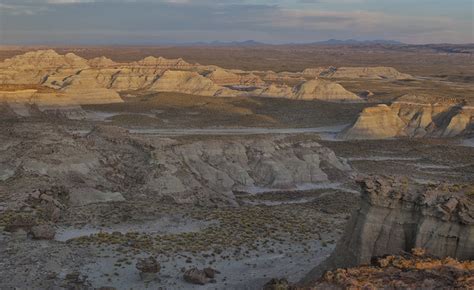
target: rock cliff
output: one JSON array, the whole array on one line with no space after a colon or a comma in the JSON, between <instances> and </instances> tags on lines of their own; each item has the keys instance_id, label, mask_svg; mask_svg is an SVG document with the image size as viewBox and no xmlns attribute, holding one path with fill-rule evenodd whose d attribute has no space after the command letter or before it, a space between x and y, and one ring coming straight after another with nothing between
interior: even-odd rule
<instances>
[{"instance_id":1,"label":"rock cliff","mask_svg":"<svg viewBox=\"0 0 474 290\"><path fill-rule=\"evenodd\" d=\"M350 267L370 263L372 257L399 253L403 251L408 252L413 248L424 248L428 254L438 257L451 257L463 260L474 259L474 197L470 189L447 185L409 185L403 180L377 176L361 180L362 196L360 207L352 216L346 227L343 237L338 243L332 255L321 265L312 270L305 278L305 282L314 281L326 270L342 267Z\"/></svg>"},{"instance_id":2,"label":"rock cliff","mask_svg":"<svg viewBox=\"0 0 474 290\"><path fill-rule=\"evenodd\" d=\"M345 139L379 139L399 137L452 137L462 134L466 134L473 130L474 122L474 107L461 100L436 100L435 98L425 97L406 95L398 99L389 106L385 105L378 105L374 107L364 109L354 124L342 133L341 137Z\"/></svg>"}]
</instances>

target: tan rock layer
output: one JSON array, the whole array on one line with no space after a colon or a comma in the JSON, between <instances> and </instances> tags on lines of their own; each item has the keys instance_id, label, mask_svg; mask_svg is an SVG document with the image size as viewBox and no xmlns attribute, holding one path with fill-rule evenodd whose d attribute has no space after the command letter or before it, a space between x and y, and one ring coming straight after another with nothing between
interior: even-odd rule
<instances>
[{"instance_id":1,"label":"tan rock layer","mask_svg":"<svg viewBox=\"0 0 474 290\"><path fill-rule=\"evenodd\" d=\"M275 74L277 79L281 76L302 82L294 88L281 83L277 85L268 85L258 76L252 72L228 70L213 66L202 66L198 64L190 64L181 59L171 59L148 57L136 62L118 64L104 57L86 60L71 53L62 56L51 50L43 50L19 55L0 63L0 84L39 84L58 90L67 96L65 100L74 99L76 104L121 102L117 91L140 90L174 92L207 96L244 96L283 97L293 99L335 101L333 102L362 100L339 85L328 81L318 80L305 81L301 73L281 73ZM240 90L239 86L250 87L254 90ZM82 94L82 100L77 99Z\"/></svg>"},{"instance_id":2,"label":"tan rock layer","mask_svg":"<svg viewBox=\"0 0 474 290\"><path fill-rule=\"evenodd\" d=\"M457 135L470 133L474 126L474 108L463 104L463 102L449 100L431 103L423 103L419 101L421 97L416 97L411 95L407 95L400 98L389 106L385 105L379 105L364 109L355 122L349 128L342 132L341 137L348 140L357 139L380 139L402 137L452 137Z\"/></svg>"}]
</instances>

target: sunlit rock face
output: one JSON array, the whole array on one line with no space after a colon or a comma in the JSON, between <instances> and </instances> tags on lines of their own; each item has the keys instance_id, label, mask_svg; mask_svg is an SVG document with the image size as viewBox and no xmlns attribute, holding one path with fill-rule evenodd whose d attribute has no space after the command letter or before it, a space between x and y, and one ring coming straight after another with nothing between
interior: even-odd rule
<instances>
[{"instance_id":1,"label":"sunlit rock face","mask_svg":"<svg viewBox=\"0 0 474 290\"><path fill-rule=\"evenodd\" d=\"M440 101L432 100L428 97L423 97L412 95L406 95L399 98L389 106L383 104L367 108L363 110L354 124L342 133L341 137L348 140L357 139L381 139L399 137L451 137L471 132L474 122L474 107L468 104L464 101L454 100L446 100Z\"/></svg>"},{"instance_id":2,"label":"sunlit rock face","mask_svg":"<svg viewBox=\"0 0 474 290\"><path fill-rule=\"evenodd\" d=\"M102 104L122 102L118 92L141 90L155 92L172 92L204 96L229 97L245 96L258 97L273 97L306 100L320 100L332 102L359 102L363 100L358 96L346 90L339 84L326 80L318 79L306 80L301 73L273 73L274 77L265 82L257 75L252 72L225 69L215 66L206 66L188 63L182 59L167 59L160 57L156 58L151 56L135 62L125 63L117 63L105 57L99 57L87 60L71 53L61 55L52 50L39 50L10 58L0 63L0 85L33 85L46 87L57 91L52 93L61 98L53 98L45 95L23 98L24 94L29 92L21 91L7 95L1 92L0 101L17 102L22 98L23 102L39 104L47 101L42 99L57 100L61 105ZM291 85L281 83L282 80L291 80Z\"/></svg>"}]
</instances>

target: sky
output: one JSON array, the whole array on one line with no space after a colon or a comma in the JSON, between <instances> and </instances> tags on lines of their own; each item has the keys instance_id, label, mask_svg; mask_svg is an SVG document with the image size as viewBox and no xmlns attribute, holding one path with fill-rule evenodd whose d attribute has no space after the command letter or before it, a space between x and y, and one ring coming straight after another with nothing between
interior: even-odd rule
<instances>
[{"instance_id":1,"label":"sky","mask_svg":"<svg viewBox=\"0 0 474 290\"><path fill-rule=\"evenodd\" d=\"M0 44L154 44L254 40L271 44L290 43L307 43L331 39L347 39L370 40L378 39L395 40L413 44L430 43L474 43L474 0L256 0L252 1L246 0L0 0Z\"/></svg>"}]
</instances>

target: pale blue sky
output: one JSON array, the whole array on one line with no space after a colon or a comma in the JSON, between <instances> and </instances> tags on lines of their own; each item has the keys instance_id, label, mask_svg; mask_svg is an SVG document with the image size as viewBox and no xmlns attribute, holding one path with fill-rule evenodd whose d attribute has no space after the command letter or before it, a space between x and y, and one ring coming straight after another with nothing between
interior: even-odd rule
<instances>
[{"instance_id":1,"label":"pale blue sky","mask_svg":"<svg viewBox=\"0 0 474 290\"><path fill-rule=\"evenodd\" d=\"M206 41L241 41L251 39L268 43L313 42L332 38L341 39L391 39L411 43L474 43L473 15L474 11L474 0L292 0L128 0L0 0L0 40L1 44L12 43L105 44L145 44Z\"/></svg>"}]
</instances>

